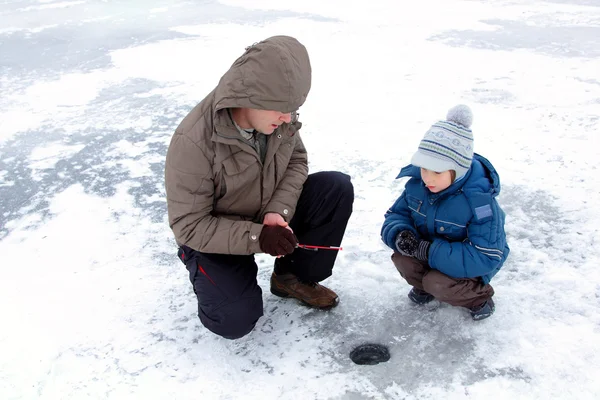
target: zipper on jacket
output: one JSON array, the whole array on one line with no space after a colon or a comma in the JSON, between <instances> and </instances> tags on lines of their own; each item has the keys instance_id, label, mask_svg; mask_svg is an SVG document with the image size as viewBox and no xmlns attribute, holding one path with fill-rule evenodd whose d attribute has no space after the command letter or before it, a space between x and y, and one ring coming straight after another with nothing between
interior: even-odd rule
<instances>
[{"instance_id":1,"label":"zipper on jacket","mask_svg":"<svg viewBox=\"0 0 600 400\"><path fill-rule=\"evenodd\" d=\"M431 239L432 238L433 238L435 234L435 219L437 212L437 205L434 205L434 203L430 201L430 209L428 209L427 214L427 219L426 223L427 227L427 232Z\"/></svg>"},{"instance_id":2,"label":"zipper on jacket","mask_svg":"<svg viewBox=\"0 0 600 400\"><path fill-rule=\"evenodd\" d=\"M260 158L260 156L256 150L242 138L232 137L225 136L216 131L216 135L222 138L234 140L244 145L240 147L245 151L248 152L248 149L252 149L251 153L255 156L258 162L261 167L260 180L260 201L261 207L254 219L256 220L260 215L262 213L263 209L262 203L264 198L264 167L265 165ZM282 134L278 134L277 138L281 139ZM268 151L268 145L266 150L264 151ZM262 223L262 221L259 222Z\"/></svg>"}]
</instances>

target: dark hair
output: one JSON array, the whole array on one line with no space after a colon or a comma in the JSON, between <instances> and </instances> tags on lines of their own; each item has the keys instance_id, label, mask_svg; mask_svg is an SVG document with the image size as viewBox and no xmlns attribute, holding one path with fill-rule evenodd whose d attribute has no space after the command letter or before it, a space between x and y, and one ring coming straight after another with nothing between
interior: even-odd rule
<instances>
[{"instance_id":1,"label":"dark hair","mask_svg":"<svg viewBox=\"0 0 600 400\"><path fill-rule=\"evenodd\" d=\"M450 170L451 176L451 183L454 183L456 178L456 171L454 170Z\"/></svg>"}]
</instances>

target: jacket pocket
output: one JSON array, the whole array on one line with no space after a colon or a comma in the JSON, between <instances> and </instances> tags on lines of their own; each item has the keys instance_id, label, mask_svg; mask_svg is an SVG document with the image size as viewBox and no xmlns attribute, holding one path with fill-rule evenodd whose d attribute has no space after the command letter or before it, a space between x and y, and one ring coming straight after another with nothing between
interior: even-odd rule
<instances>
[{"instance_id":1,"label":"jacket pocket","mask_svg":"<svg viewBox=\"0 0 600 400\"><path fill-rule=\"evenodd\" d=\"M425 216L421 213L420 213L421 207L423 202L417 198L413 196L407 194L406 199L409 209L410 209L415 213L417 213L422 215Z\"/></svg>"},{"instance_id":2,"label":"jacket pocket","mask_svg":"<svg viewBox=\"0 0 600 400\"><path fill-rule=\"evenodd\" d=\"M426 224L426 215L422 209L423 201L411 195L407 195L406 199L408 207L411 211L411 216L414 223L415 228L422 234L427 231Z\"/></svg>"},{"instance_id":3,"label":"jacket pocket","mask_svg":"<svg viewBox=\"0 0 600 400\"><path fill-rule=\"evenodd\" d=\"M460 241L464 240L467 236L467 226L449 221L437 219L435 221L435 227L436 235L443 237L445 237L451 241Z\"/></svg>"},{"instance_id":4,"label":"jacket pocket","mask_svg":"<svg viewBox=\"0 0 600 400\"><path fill-rule=\"evenodd\" d=\"M252 166L258 162L255 157L242 151L240 151L221 161L222 166L214 178L215 188L215 200L219 200L228 194L240 189L240 182L244 179L238 179L235 177L252 168ZM258 171L261 168L255 167Z\"/></svg>"},{"instance_id":5,"label":"jacket pocket","mask_svg":"<svg viewBox=\"0 0 600 400\"><path fill-rule=\"evenodd\" d=\"M218 193L214 194L220 197L214 206L218 213L252 216L260 210L261 202L261 167L257 159L252 155L245 153L238 153L233 156L226 159L222 162L223 167L221 172L220 183Z\"/></svg>"},{"instance_id":6,"label":"jacket pocket","mask_svg":"<svg viewBox=\"0 0 600 400\"><path fill-rule=\"evenodd\" d=\"M276 152L275 151L272 167L274 169L274 173L273 173L275 177L274 188L277 187L288 167L292 156L295 144L295 138L289 138L283 139L279 139L283 141L281 142ZM265 161L265 165L268 165L267 161Z\"/></svg>"},{"instance_id":7,"label":"jacket pocket","mask_svg":"<svg viewBox=\"0 0 600 400\"><path fill-rule=\"evenodd\" d=\"M256 167L258 170L258 160L255 156L250 154L243 151L234 154L227 158L222 161L223 169L226 175L235 175L246 172L249 168Z\"/></svg>"},{"instance_id":8,"label":"jacket pocket","mask_svg":"<svg viewBox=\"0 0 600 400\"><path fill-rule=\"evenodd\" d=\"M406 202L410 211L411 216L415 224L415 228L421 231L421 227L427 226L427 215L423 211L423 201L413 196L407 195L406 198Z\"/></svg>"}]
</instances>

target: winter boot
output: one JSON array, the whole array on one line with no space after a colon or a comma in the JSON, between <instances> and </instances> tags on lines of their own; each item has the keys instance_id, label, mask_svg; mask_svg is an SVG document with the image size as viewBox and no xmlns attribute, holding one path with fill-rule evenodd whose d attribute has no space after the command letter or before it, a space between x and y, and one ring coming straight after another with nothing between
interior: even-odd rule
<instances>
[{"instance_id":1,"label":"winter boot","mask_svg":"<svg viewBox=\"0 0 600 400\"><path fill-rule=\"evenodd\" d=\"M491 297L485 302L481 305L470 308L470 312L473 320L478 321L490 317L494 313L495 309L495 305Z\"/></svg>"},{"instance_id":2,"label":"winter boot","mask_svg":"<svg viewBox=\"0 0 600 400\"><path fill-rule=\"evenodd\" d=\"M409 293L408 294L408 298L413 302L416 304L423 305L428 303L434 300L434 296L423 290L413 287Z\"/></svg>"},{"instance_id":3,"label":"winter boot","mask_svg":"<svg viewBox=\"0 0 600 400\"><path fill-rule=\"evenodd\" d=\"M274 295L281 297L286 297L290 296L300 300L308 306L326 310L335 307L339 302L339 298L335 292L315 282L301 282L295 275L290 273L277 275L273 272L270 282L271 285L270 290Z\"/></svg>"}]
</instances>

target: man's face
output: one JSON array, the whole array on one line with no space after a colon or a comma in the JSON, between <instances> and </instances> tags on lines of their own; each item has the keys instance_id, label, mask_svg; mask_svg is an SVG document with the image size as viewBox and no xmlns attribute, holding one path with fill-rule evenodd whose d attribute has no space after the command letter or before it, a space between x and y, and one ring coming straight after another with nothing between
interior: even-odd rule
<instances>
[{"instance_id":1,"label":"man's face","mask_svg":"<svg viewBox=\"0 0 600 400\"><path fill-rule=\"evenodd\" d=\"M433 193L438 193L446 189L451 185L453 180L451 171L437 172L428 170L424 168L421 168L421 176L423 181L428 189Z\"/></svg>"},{"instance_id":2,"label":"man's face","mask_svg":"<svg viewBox=\"0 0 600 400\"><path fill-rule=\"evenodd\" d=\"M248 109L247 114L247 120L252 127L252 128L261 133L268 135L272 134L277 127L284 123L290 123L292 119L292 113L282 113L278 111L253 109Z\"/></svg>"}]
</instances>

